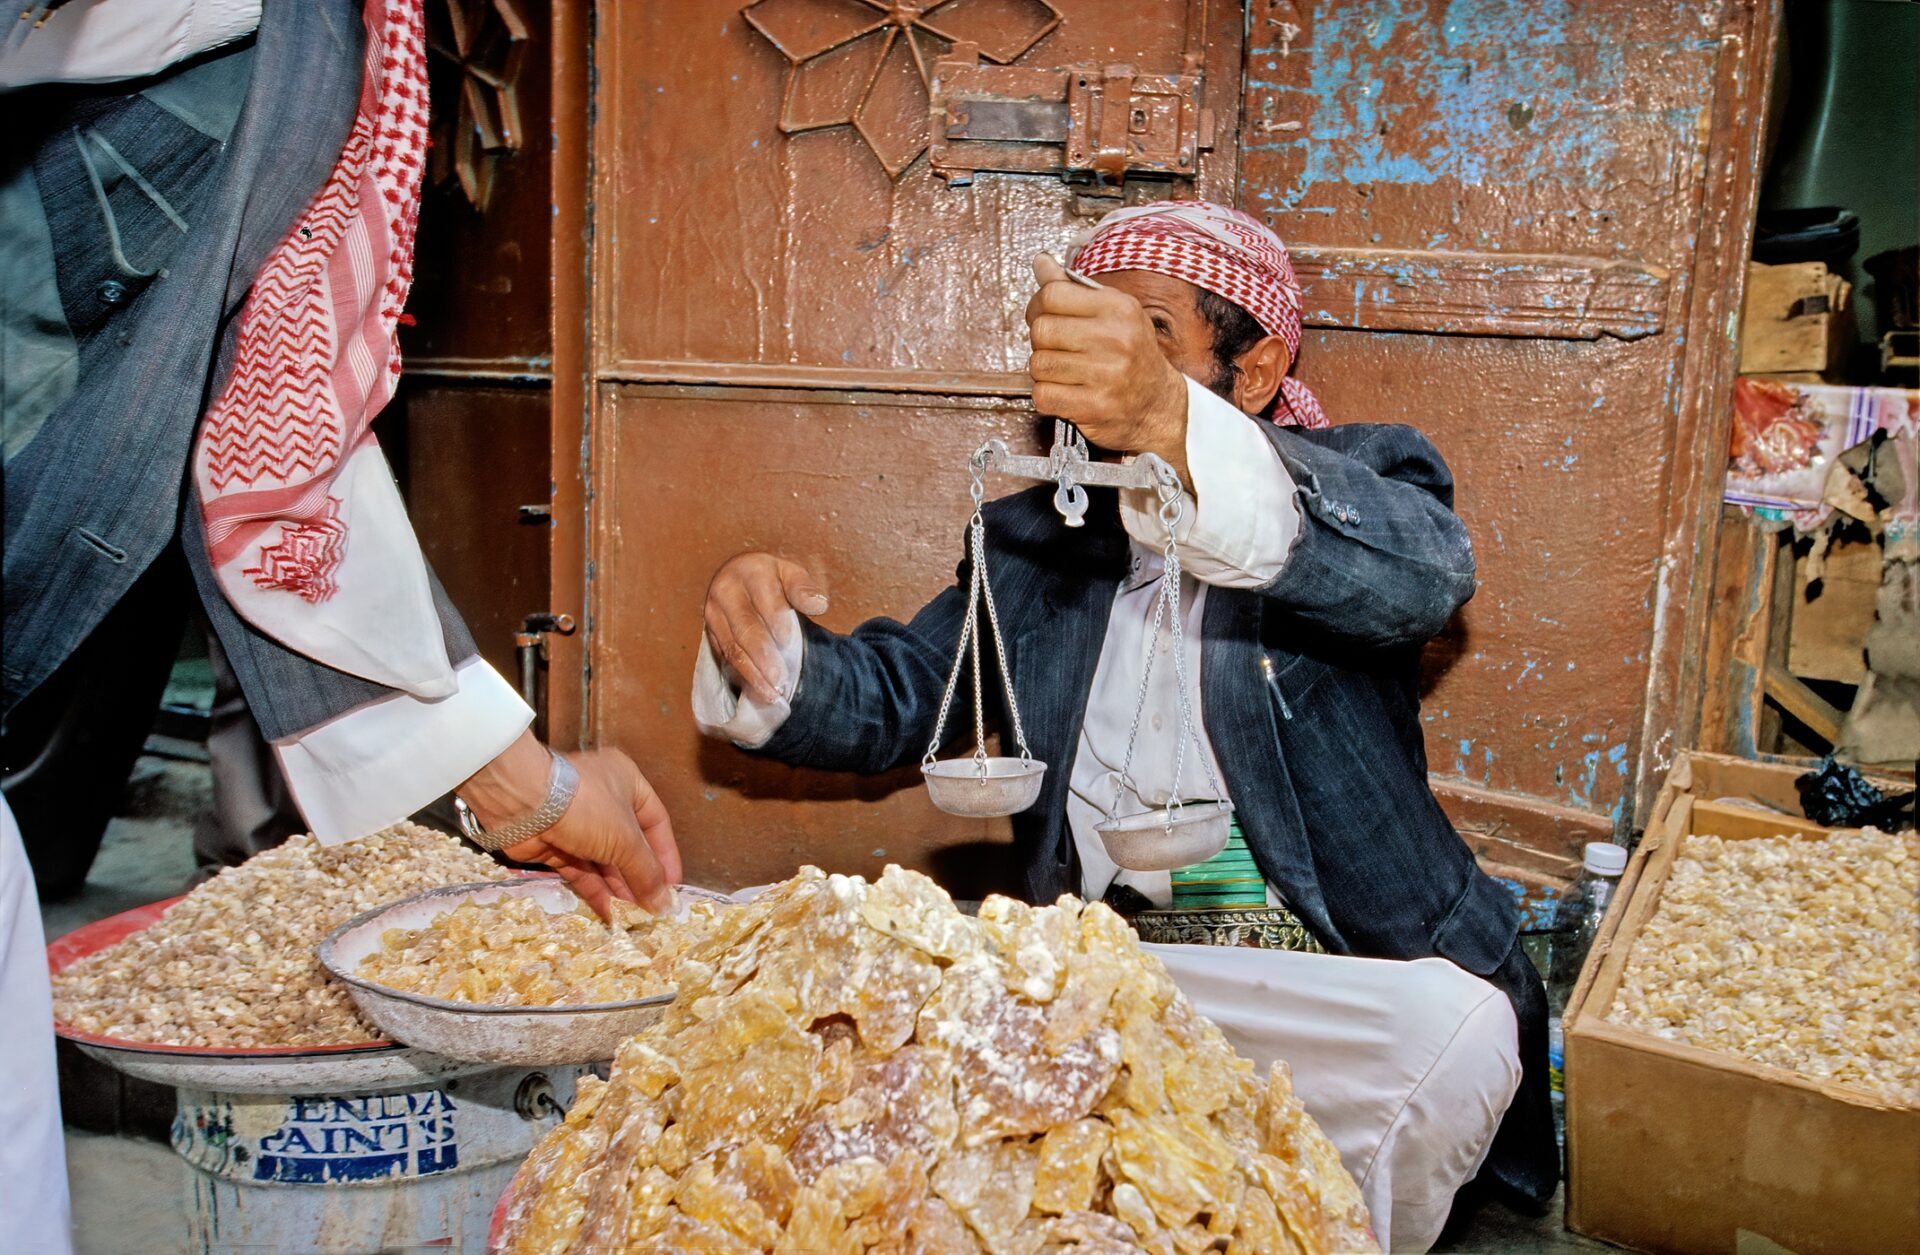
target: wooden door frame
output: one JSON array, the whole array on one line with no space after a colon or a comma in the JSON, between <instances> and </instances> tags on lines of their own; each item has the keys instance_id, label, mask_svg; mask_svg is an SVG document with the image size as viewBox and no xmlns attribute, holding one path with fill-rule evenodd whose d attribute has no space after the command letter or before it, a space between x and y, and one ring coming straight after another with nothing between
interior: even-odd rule
<instances>
[{"instance_id":1,"label":"wooden door frame","mask_svg":"<svg viewBox=\"0 0 1920 1255\"><path fill-rule=\"evenodd\" d=\"M553 0L551 45L554 151L552 165L552 416L551 463L554 486L551 538L551 607L574 614L580 628L571 636L549 635L548 731L555 747L568 750L589 745L590 642L594 630L589 573L592 503L588 470L595 418L591 352L594 306L592 298L592 90L596 24L593 0Z\"/></svg>"},{"instance_id":2,"label":"wooden door frame","mask_svg":"<svg viewBox=\"0 0 1920 1255\"><path fill-rule=\"evenodd\" d=\"M1710 169L1700 184L1699 229L1692 270L1676 288L1675 300L1686 300L1680 396L1671 453L1662 486L1665 540L1656 570L1654 628L1629 826L1640 826L1666 774L1684 750L1698 745L1707 687L1723 680L1705 662L1732 413L1732 389L1738 366L1738 317L1744 296L1765 146L1764 122L1781 20L1782 0L1728 0L1723 8L1711 127L1705 153Z\"/></svg>"}]
</instances>

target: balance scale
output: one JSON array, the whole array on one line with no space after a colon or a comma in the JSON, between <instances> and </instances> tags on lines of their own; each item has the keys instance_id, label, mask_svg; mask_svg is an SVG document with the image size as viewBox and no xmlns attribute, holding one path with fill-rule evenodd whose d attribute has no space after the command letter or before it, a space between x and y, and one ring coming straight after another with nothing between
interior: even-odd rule
<instances>
[{"instance_id":1,"label":"balance scale","mask_svg":"<svg viewBox=\"0 0 1920 1255\"><path fill-rule=\"evenodd\" d=\"M1150 452L1125 465L1093 461L1084 437L1069 423L1056 419L1052 446L1046 456L1015 455L998 438L987 441L968 460L973 511L968 532L971 566L968 607L922 771L933 804L944 812L967 817L1006 816L1025 810L1038 799L1048 764L1033 758L1025 737L988 574L983 509L985 475L990 471L1058 485L1052 503L1068 527L1083 527L1090 485L1153 490L1164 529L1164 570L1149 632L1157 653L1161 625L1171 621L1171 651L1178 684L1181 726L1169 805L1122 818L1116 811L1123 793L1141 796L1130 774L1155 657L1148 655L1113 804L1096 828L1110 857L1123 869L1160 872L1202 863L1226 847L1233 809L1209 761L1201 760L1216 801L1183 804L1179 799L1188 741L1194 737L1190 678L1185 658L1176 529L1184 510L1183 486L1175 469ZM985 745L980 610L983 602L1019 756L988 756ZM977 748L969 758L938 759L949 711L970 655ZM1069 270L1069 277L1087 286L1100 286Z\"/></svg>"}]
</instances>

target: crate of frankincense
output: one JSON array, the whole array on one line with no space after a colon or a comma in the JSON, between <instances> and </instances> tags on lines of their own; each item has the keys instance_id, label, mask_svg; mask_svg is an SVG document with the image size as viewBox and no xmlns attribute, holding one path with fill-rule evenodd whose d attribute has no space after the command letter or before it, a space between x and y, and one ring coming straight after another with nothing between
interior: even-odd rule
<instances>
[{"instance_id":1,"label":"crate of frankincense","mask_svg":"<svg viewBox=\"0 0 1920 1255\"><path fill-rule=\"evenodd\" d=\"M1783 1248L1797 1255L1920 1251L1920 959L1915 897L1920 894L1920 840L1913 834L1827 828L1803 819L1793 784L1799 768L1695 753L1682 756L1663 788L1572 998L1565 1018L1569 1227L1644 1251L1712 1255ZM1912 787L1895 781L1874 781L1890 792Z\"/></svg>"}]
</instances>

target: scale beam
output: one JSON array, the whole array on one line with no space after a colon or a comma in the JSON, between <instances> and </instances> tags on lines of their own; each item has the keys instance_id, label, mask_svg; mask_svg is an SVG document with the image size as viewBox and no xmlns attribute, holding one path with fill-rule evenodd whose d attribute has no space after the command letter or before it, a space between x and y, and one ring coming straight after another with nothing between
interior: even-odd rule
<instances>
[{"instance_id":1,"label":"scale beam","mask_svg":"<svg viewBox=\"0 0 1920 1255\"><path fill-rule=\"evenodd\" d=\"M1177 472L1156 454L1142 454L1129 464L1093 461L1084 438L1070 423L1056 419L1054 444L1046 456L1013 454L999 438L989 440L974 454L974 463L980 471L990 470L1017 477L1057 483L1054 506L1069 527L1082 526L1087 505L1086 485L1154 490L1164 502L1179 495L1183 487Z\"/></svg>"}]
</instances>

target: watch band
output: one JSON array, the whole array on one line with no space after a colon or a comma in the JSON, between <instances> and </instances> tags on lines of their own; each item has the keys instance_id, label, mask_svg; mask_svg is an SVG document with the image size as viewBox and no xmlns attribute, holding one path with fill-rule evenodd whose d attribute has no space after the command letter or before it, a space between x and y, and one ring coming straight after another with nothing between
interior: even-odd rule
<instances>
[{"instance_id":1,"label":"watch band","mask_svg":"<svg viewBox=\"0 0 1920 1255\"><path fill-rule=\"evenodd\" d=\"M579 782L578 770L563 755L550 752L551 764L546 796L540 806L530 813L494 829L486 829L464 801L456 796L454 802L462 833L482 849L494 854L539 835L554 826L564 814L576 794Z\"/></svg>"}]
</instances>

